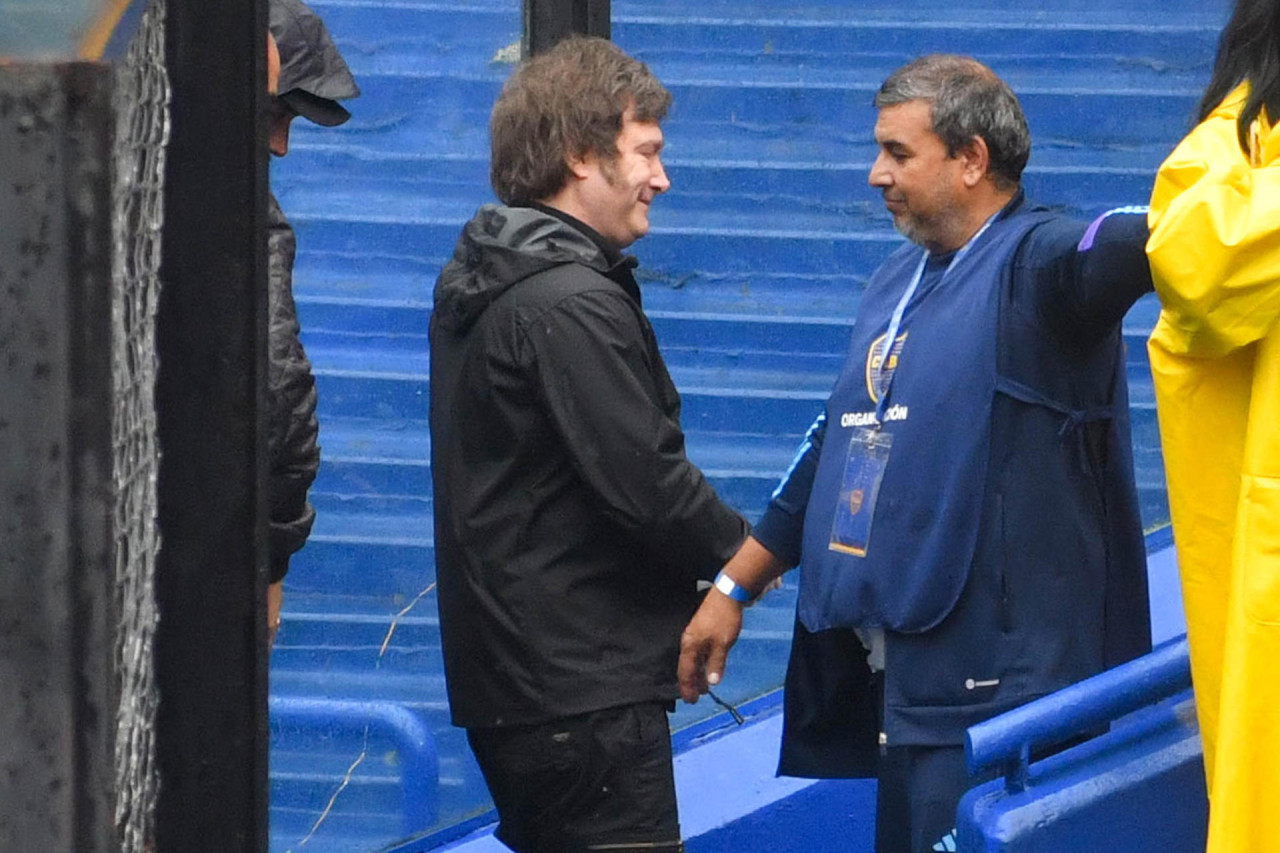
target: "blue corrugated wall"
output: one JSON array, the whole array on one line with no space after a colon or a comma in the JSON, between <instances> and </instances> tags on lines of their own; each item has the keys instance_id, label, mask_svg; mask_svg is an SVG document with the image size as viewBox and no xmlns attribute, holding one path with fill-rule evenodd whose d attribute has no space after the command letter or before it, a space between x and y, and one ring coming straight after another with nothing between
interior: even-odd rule
<instances>
[{"instance_id":1,"label":"blue corrugated wall","mask_svg":"<svg viewBox=\"0 0 1280 853\"><path fill-rule=\"evenodd\" d=\"M1228 0L969 0L845 0L613 0L614 40L649 63L676 96L666 128L671 192L654 205L652 234L636 245L645 302L683 398L690 453L729 501L756 517L839 371L862 285L899 239L865 177L873 156L871 95L888 71L922 52L967 52L987 62L1019 91L1036 141L1025 182L1030 196L1090 218L1113 206L1145 202L1155 167L1186 129L1209 67ZM306 343L318 376L324 462L312 496L319 515L312 541L294 560L271 677L274 695L389 700L410 707L434 734L441 778L433 800L435 825L457 822L484 810L483 788L460 733L447 725L435 612L427 408L427 326L434 280L467 217L489 198L486 117L520 38L520 0L315 0L363 88L348 126L326 130L295 122L293 151L273 166L273 184L300 237L295 287ZM321 729L277 720L272 743L272 850L372 850L402 835L400 747L374 727ZM1145 342L1158 308L1146 299L1127 318L1138 483L1148 526L1168 521ZM724 691L737 701L761 694L781 681L795 584L753 610ZM710 711L700 706L677 713L677 728Z\"/></svg>"}]
</instances>

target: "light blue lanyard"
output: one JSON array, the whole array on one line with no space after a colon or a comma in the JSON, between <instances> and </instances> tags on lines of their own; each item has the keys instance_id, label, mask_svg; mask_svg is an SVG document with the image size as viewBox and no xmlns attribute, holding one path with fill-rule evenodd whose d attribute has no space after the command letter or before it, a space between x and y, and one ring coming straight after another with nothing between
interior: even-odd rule
<instances>
[{"instance_id":1,"label":"light blue lanyard","mask_svg":"<svg viewBox=\"0 0 1280 853\"><path fill-rule=\"evenodd\" d=\"M876 409L876 428L882 425L891 386L897 369L890 371L888 367L890 355L899 332L906 311L922 280L930 254L926 249L921 257L911 281L891 316L880 361L881 367L887 378ZM982 226L954 255L939 280L939 286L946 277L969 252L978 239L982 236L999 214L998 213L987 219Z\"/></svg>"}]
</instances>

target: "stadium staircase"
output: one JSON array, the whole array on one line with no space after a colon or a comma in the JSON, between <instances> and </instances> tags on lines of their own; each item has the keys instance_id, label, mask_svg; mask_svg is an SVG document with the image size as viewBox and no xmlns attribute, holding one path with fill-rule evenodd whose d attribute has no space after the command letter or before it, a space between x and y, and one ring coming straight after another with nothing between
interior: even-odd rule
<instances>
[{"instance_id":1,"label":"stadium staircase","mask_svg":"<svg viewBox=\"0 0 1280 853\"><path fill-rule=\"evenodd\" d=\"M758 515L837 374L867 275L900 242L866 175L874 156L872 94L886 73L916 55L936 51L969 53L991 64L1021 95L1036 143L1025 181L1030 195L1090 219L1113 206L1146 203L1154 170L1185 130L1210 64L1227 0L969 0L809 0L613 0L613 40L648 62L674 93L665 158L674 188L654 205L652 234L637 245L645 304L682 395L689 451L725 497L750 517ZM436 620L427 411L427 328L434 282L465 220L491 197L487 179L487 113L518 51L520 3L516 0L314 0L363 88L348 126L330 130L295 122L292 152L273 166L273 186L299 234L295 287L305 342L317 372L324 461L312 497L319 516L311 542L294 560L273 661L272 851L374 851L415 830L457 823L486 810L482 784L459 731L448 726ZM1126 319L1138 481L1148 526L1168 520L1145 344L1158 308L1147 298ZM794 605L794 583L753 610L724 693L741 701L780 684ZM342 713L317 726L316 700L331 701ZM708 712L701 705L676 714L677 728ZM437 777L407 778L406 769L429 765Z\"/></svg>"}]
</instances>

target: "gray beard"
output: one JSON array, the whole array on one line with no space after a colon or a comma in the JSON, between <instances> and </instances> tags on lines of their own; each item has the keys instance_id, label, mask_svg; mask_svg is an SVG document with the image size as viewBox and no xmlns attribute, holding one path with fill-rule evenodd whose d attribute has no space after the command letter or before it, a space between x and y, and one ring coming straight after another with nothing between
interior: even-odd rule
<instances>
[{"instance_id":1,"label":"gray beard","mask_svg":"<svg viewBox=\"0 0 1280 853\"><path fill-rule=\"evenodd\" d=\"M894 224L895 230L905 238L912 243L922 247L925 245L924 238L918 224L915 220L905 217L894 217Z\"/></svg>"}]
</instances>

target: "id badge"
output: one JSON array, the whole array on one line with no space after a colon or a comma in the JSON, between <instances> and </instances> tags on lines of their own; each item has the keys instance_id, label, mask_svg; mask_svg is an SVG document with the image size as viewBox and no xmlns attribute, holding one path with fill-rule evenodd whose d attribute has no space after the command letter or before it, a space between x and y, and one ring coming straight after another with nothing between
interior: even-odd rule
<instances>
[{"instance_id":1,"label":"id badge","mask_svg":"<svg viewBox=\"0 0 1280 853\"><path fill-rule=\"evenodd\" d=\"M859 428L852 433L845 462L842 483L832 525L829 549L861 557L866 557L872 520L883 475L889 459L892 435L878 430Z\"/></svg>"}]
</instances>

